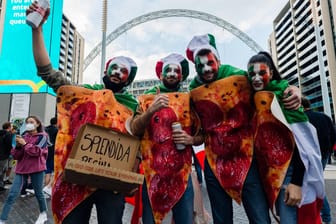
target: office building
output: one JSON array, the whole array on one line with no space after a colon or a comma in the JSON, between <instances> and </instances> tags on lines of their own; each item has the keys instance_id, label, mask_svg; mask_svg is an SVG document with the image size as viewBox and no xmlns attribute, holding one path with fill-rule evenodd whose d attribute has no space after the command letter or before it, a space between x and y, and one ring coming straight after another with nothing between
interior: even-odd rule
<instances>
[{"instance_id":1,"label":"office building","mask_svg":"<svg viewBox=\"0 0 336 224\"><path fill-rule=\"evenodd\" d=\"M0 67L3 71L0 83L0 102L2 106L0 109L0 121L6 120L21 119L31 114L37 115L42 119L43 123L48 124L51 117L55 116L56 110L56 97L50 89L43 84L36 74L36 69L33 61L31 49L31 33L29 32L25 23L25 11L28 6L26 1L23 3L5 0L0 0ZM62 3L56 0L53 0L53 15L44 26L44 30L46 46L52 62L55 67L63 72L67 79L74 83L82 83L83 77L84 45L84 39L77 31L74 25L62 12Z\"/></svg>"},{"instance_id":2,"label":"office building","mask_svg":"<svg viewBox=\"0 0 336 224\"><path fill-rule=\"evenodd\" d=\"M75 27L73 23L63 14L62 19L62 25L61 38L60 49L59 70L63 72L66 77L72 82L77 84L83 82L83 73L84 51L84 38L77 32Z\"/></svg>"},{"instance_id":3,"label":"office building","mask_svg":"<svg viewBox=\"0 0 336 224\"><path fill-rule=\"evenodd\" d=\"M288 80L290 84L298 86L301 90L303 95L308 97L312 103L312 107L318 111L322 111L330 115L335 119L336 93L336 59L335 55L336 33L335 29L336 19L336 8L334 0L290 0L276 17L273 22L273 32L270 36L269 41L269 48L273 58L277 63L280 73L284 79Z\"/></svg>"},{"instance_id":4,"label":"office building","mask_svg":"<svg viewBox=\"0 0 336 224\"><path fill-rule=\"evenodd\" d=\"M147 90L151 89L153 87L158 85L162 83L158 78L154 78L152 79L138 80L134 80L128 88L128 91L133 95L137 97L138 96L142 94ZM193 78L187 78L186 80L182 82L182 86L181 89L186 92L188 91L188 87L192 79Z\"/></svg>"}]
</instances>

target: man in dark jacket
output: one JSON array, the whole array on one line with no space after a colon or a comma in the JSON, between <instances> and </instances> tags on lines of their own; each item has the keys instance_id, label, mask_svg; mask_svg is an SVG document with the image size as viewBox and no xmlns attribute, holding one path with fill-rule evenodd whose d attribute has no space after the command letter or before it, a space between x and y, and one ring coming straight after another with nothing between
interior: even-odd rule
<instances>
[{"instance_id":1,"label":"man in dark jacket","mask_svg":"<svg viewBox=\"0 0 336 224\"><path fill-rule=\"evenodd\" d=\"M6 172L8 161L10 154L10 153L12 146L12 135L11 131L13 127L13 125L9 122L5 122L2 126L2 130L0 130L0 192L2 192L6 190L4 187L5 184L3 180Z\"/></svg>"},{"instance_id":2,"label":"man in dark jacket","mask_svg":"<svg viewBox=\"0 0 336 224\"><path fill-rule=\"evenodd\" d=\"M322 157L321 160L323 168L324 170L330 157L333 150L333 147L336 141L336 137L335 128L331 118L325 114L320 112L313 111L310 107L311 103L307 98L302 98L302 104L309 119L309 122L316 128L320 147ZM321 215L323 223L331 223L331 219L330 208L329 203L326 196L325 196L322 207L321 211Z\"/></svg>"},{"instance_id":3,"label":"man in dark jacket","mask_svg":"<svg viewBox=\"0 0 336 224\"><path fill-rule=\"evenodd\" d=\"M52 177L54 170L54 156L56 137L58 132L57 123L57 119L58 118L54 117L50 119L50 125L46 127L45 131L47 132L49 136L49 140L51 144L51 145L48 146L48 155L46 165L47 165L47 169L45 172L45 186L43 189L43 190L47 195L51 196L51 188L53 183L53 179Z\"/></svg>"}]
</instances>

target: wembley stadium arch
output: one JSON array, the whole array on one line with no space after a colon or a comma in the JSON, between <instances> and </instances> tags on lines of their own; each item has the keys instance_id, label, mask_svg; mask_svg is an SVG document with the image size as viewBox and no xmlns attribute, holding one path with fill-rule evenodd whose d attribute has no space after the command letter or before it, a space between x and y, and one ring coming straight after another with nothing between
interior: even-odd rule
<instances>
[{"instance_id":1,"label":"wembley stadium arch","mask_svg":"<svg viewBox=\"0 0 336 224\"><path fill-rule=\"evenodd\" d=\"M114 40L125 32L138 25L146 22L162 18L171 17L186 17L193 18L209 22L227 30L241 40L251 49L256 52L263 50L257 43L246 34L230 23L220 18L210 14L198 11L185 9L166 9L168 10L163 10L151 12L140 16L133 19L123 24L117 28L108 35L106 39L106 45L108 45ZM101 52L102 48L101 42L100 41L88 55L85 59L83 69L85 70L95 58Z\"/></svg>"}]
</instances>

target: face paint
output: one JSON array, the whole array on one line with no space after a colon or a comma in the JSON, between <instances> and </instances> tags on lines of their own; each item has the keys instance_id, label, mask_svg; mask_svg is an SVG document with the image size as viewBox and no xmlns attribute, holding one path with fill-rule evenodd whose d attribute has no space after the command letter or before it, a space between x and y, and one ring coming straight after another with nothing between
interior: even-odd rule
<instances>
[{"instance_id":1,"label":"face paint","mask_svg":"<svg viewBox=\"0 0 336 224\"><path fill-rule=\"evenodd\" d=\"M108 69L107 75L110 77L113 76L118 77L122 83L126 82L128 78L129 74L129 72L126 66L121 64L111 64Z\"/></svg>"},{"instance_id":2,"label":"face paint","mask_svg":"<svg viewBox=\"0 0 336 224\"><path fill-rule=\"evenodd\" d=\"M165 66L163 70L162 74L164 78L168 78L171 77L176 78L180 81L182 80L182 76L180 66L179 66L175 64L169 64Z\"/></svg>"},{"instance_id":3,"label":"face paint","mask_svg":"<svg viewBox=\"0 0 336 224\"><path fill-rule=\"evenodd\" d=\"M272 76L270 72L269 68L266 64L262 63L253 63L255 64L250 64L248 70L249 76L250 76L252 81L251 82L252 86L255 91L259 91L264 89L272 79Z\"/></svg>"},{"instance_id":4,"label":"face paint","mask_svg":"<svg viewBox=\"0 0 336 224\"><path fill-rule=\"evenodd\" d=\"M196 56L195 62L196 70L199 76L206 82L210 82L216 79L219 67L218 61L213 53L209 53L209 54L202 56Z\"/></svg>"}]
</instances>

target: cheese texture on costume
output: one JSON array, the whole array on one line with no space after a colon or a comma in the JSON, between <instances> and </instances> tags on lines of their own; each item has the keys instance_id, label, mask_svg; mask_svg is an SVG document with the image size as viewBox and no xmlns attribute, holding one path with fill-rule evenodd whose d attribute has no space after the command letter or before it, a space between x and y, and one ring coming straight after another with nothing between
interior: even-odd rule
<instances>
[{"instance_id":1,"label":"cheese texture on costume","mask_svg":"<svg viewBox=\"0 0 336 224\"><path fill-rule=\"evenodd\" d=\"M59 129L55 146L55 168L54 183L52 195L52 207L55 223L61 223L64 219L74 208L95 191L95 189L79 185L73 184L63 181L64 167L69 156L77 134L81 126L87 123L95 124L101 126L123 133L127 133L125 126L126 120L133 116L133 110L117 101L115 96L112 91L107 89L99 90L86 89L82 87L70 86L65 85L59 88L57 94L57 113ZM130 103L133 100L129 98Z\"/></svg>"},{"instance_id":2,"label":"cheese texture on costume","mask_svg":"<svg viewBox=\"0 0 336 224\"><path fill-rule=\"evenodd\" d=\"M205 84L195 88L190 91L191 97L194 103L196 111L201 121L203 129L206 135L205 148L207 159L212 170L223 189L238 203L240 204L243 185L252 161L253 147L253 133L251 125L251 121L254 111L251 105L250 99L251 93L250 85L246 76L238 75L232 75L232 76L220 79L210 84Z\"/></svg>"},{"instance_id":3,"label":"cheese texture on costume","mask_svg":"<svg viewBox=\"0 0 336 224\"><path fill-rule=\"evenodd\" d=\"M256 108L255 123L256 127L255 136L255 149L254 153L257 160L260 175L267 197L270 208L273 208L281 187L284 180L294 151L295 145L294 139L291 130L283 123L274 116L272 112L271 107L273 100L276 100L275 96L272 92L266 91L260 91L255 93L254 100ZM280 113L282 112L279 105Z\"/></svg>"},{"instance_id":4,"label":"cheese texture on costume","mask_svg":"<svg viewBox=\"0 0 336 224\"><path fill-rule=\"evenodd\" d=\"M192 156L191 152L192 148L188 146L183 150L177 150L172 137L172 122L180 122L184 131L191 135L190 98L189 94L185 93L173 92L175 93L163 93L169 97L169 107L160 110L154 113L146 129L141 142L142 161L149 199L152 207L155 223L161 223L163 219L179 200L180 200L186 189L191 170L191 160ZM156 95L150 94L138 96L139 105L143 111L146 111L153 101Z\"/></svg>"}]
</instances>

